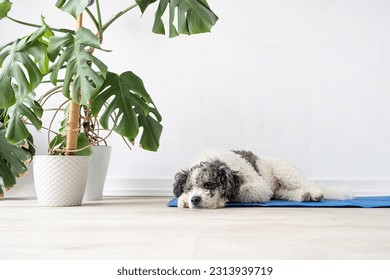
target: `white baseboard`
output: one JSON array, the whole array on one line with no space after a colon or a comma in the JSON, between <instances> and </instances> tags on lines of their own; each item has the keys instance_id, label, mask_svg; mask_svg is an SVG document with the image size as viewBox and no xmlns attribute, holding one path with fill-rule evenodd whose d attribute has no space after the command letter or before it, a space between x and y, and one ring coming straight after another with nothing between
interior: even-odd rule
<instances>
[{"instance_id":1,"label":"white baseboard","mask_svg":"<svg viewBox=\"0 0 390 280\"><path fill-rule=\"evenodd\" d=\"M325 186L334 187L350 190L354 196L390 196L390 178L373 178L367 177L363 178L353 177L329 177L327 178L311 178L311 180L319 183L323 183Z\"/></svg>"},{"instance_id":2,"label":"white baseboard","mask_svg":"<svg viewBox=\"0 0 390 280\"><path fill-rule=\"evenodd\" d=\"M107 178L106 181L104 191L104 196L173 196L172 187L173 179L156 178L157 179L140 179L118 178Z\"/></svg>"},{"instance_id":3,"label":"white baseboard","mask_svg":"<svg viewBox=\"0 0 390 280\"><path fill-rule=\"evenodd\" d=\"M104 194L106 196L173 196L172 189L173 179L162 178L148 179L111 178L107 178ZM316 182L322 183L326 186L350 190L354 196L390 196L390 178L367 178L327 177L325 178L312 178L310 179Z\"/></svg>"},{"instance_id":4,"label":"white baseboard","mask_svg":"<svg viewBox=\"0 0 390 280\"><path fill-rule=\"evenodd\" d=\"M118 178L107 178L104 193L105 196L173 196L172 187L173 179L166 178L144 179ZM354 196L390 196L390 178L358 178L334 177L318 178L311 178L314 182L322 183L326 186L350 190ZM32 180L21 179L17 185L9 191L5 193L5 197L11 198L20 197L35 197L35 190Z\"/></svg>"}]
</instances>

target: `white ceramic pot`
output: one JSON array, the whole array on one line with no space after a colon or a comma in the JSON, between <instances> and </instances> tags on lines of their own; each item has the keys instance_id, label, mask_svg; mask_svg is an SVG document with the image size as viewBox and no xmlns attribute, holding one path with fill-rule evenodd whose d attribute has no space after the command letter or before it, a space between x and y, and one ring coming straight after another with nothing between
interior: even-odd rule
<instances>
[{"instance_id":1,"label":"white ceramic pot","mask_svg":"<svg viewBox=\"0 0 390 280\"><path fill-rule=\"evenodd\" d=\"M84 197L84 201L102 200L103 195L103 191L107 172L110 160L111 152L112 148L109 146L93 146L92 149L93 152L91 162L89 169L89 173L88 178L87 185Z\"/></svg>"},{"instance_id":2,"label":"white ceramic pot","mask_svg":"<svg viewBox=\"0 0 390 280\"><path fill-rule=\"evenodd\" d=\"M86 185L90 160L90 156L34 156L33 162L34 166L33 170L35 186L39 205L44 206L51 206L55 207L68 206L79 206L82 202Z\"/></svg>"}]
</instances>

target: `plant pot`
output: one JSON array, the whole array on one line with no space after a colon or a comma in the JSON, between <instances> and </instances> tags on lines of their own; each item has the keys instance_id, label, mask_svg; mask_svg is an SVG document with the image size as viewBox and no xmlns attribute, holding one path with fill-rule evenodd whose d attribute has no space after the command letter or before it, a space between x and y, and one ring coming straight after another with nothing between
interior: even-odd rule
<instances>
[{"instance_id":1,"label":"plant pot","mask_svg":"<svg viewBox=\"0 0 390 280\"><path fill-rule=\"evenodd\" d=\"M34 165L34 179L38 202L42 206L51 206L55 207L72 206L79 206L82 202L86 185L90 160L90 156L35 156L33 161Z\"/></svg>"},{"instance_id":2,"label":"plant pot","mask_svg":"<svg viewBox=\"0 0 390 280\"><path fill-rule=\"evenodd\" d=\"M84 197L84 201L102 200L103 195L103 190L105 182L107 172L110 160L111 152L112 148L109 146L93 146L92 149L93 153L92 155L87 184L85 193Z\"/></svg>"}]
</instances>

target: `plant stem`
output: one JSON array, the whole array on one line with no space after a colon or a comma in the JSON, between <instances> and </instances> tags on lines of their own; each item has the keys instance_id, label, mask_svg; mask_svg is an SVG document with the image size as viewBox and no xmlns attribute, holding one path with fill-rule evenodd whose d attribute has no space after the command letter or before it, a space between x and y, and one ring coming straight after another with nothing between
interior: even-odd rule
<instances>
[{"instance_id":1,"label":"plant stem","mask_svg":"<svg viewBox=\"0 0 390 280\"><path fill-rule=\"evenodd\" d=\"M42 25L34 24L22 21L12 18L8 16L7 17L7 18L19 24L26 25L26 26L35 27L39 28L43 26ZM75 31L74 30L58 28L52 28L50 29L57 32L68 33L72 33L72 35Z\"/></svg>"},{"instance_id":2,"label":"plant stem","mask_svg":"<svg viewBox=\"0 0 390 280\"><path fill-rule=\"evenodd\" d=\"M45 130L54 134L57 134L55 131L51 130L50 129L43 126L41 128ZM31 125L32 127L33 124L29 122L25 121L24 123L27 125ZM58 109L53 109L53 111L56 110Z\"/></svg>"},{"instance_id":3,"label":"plant stem","mask_svg":"<svg viewBox=\"0 0 390 280\"><path fill-rule=\"evenodd\" d=\"M51 92L51 93L44 96L44 97L42 96L39 102L39 103L41 106L42 108L48 100L54 95L58 93L61 93L62 91L63 90L59 90L57 91Z\"/></svg>"},{"instance_id":4,"label":"plant stem","mask_svg":"<svg viewBox=\"0 0 390 280\"><path fill-rule=\"evenodd\" d=\"M52 83L52 81L48 80L43 80L45 81L41 81L41 83ZM57 82L64 82L64 80L62 79L58 79Z\"/></svg>"},{"instance_id":5,"label":"plant stem","mask_svg":"<svg viewBox=\"0 0 390 280\"><path fill-rule=\"evenodd\" d=\"M50 141L51 143L50 137L50 133L52 130L51 128L54 121L56 117L56 116L63 106L71 100L66 100L65 102L60 105L60 106L54 114L50 122L48 129L48 136L47 134L48 146L50 147ZM51 154L50 148L49 149L49 154ZM58 133L53 132L56 134Z\"/></svg>"},{"instance_id":6,"label":"plant stem","mask_svg":"<svg viewBox=\"0 0 390 280\"><path fill-rule=\"evenodd\" d=\"M138 4L134 4L125 9L115 15L108 21L103 25L103 32L114 22L119 18L132 9L138 6Z\"/></svg>"},{"instance_id":7,"label":"plant stem","mask_svg":"<svg viewBox=\"0 0 390 280\"><path fill-rule=\"evenodd\" d=\"M42 100L47 96L58 90L62 88L62 86L57 86L44 93L38 101L38 103L40 103L41 105Z\"/></svg>"},{"instance_id":8,"label":"plant stem","mask_svg":"<svg viewBox=\"0 0 390 280\"><path fill-rule=\"evenodd\" d=\"M99 24L96 18L90 10L91 9L87 8L85 10L91 19L96 28L97 28L98 32L98 37L100 32L99 30L100 30Z\"/></svg>"},{"instance_id":9,"label":"plant stem","mask_svg":"<svg viewBox=\"0 0 390 280\"><path fill-rule=\"evenodd\" d=\"M98 30L100 42L104 41L103 40L103 32L102 19L100 5L99 0L96 0L96 5L98 21Z\"/></svg>"},{"instance_id":10,"label":"plant stem","mask_svg":"<svg viewBox=\"0 0 390 280\"><path fill-rule=\"evenodd\" d=\"M57 111L57 110L61 111L65 111L65 109L51 108L47 108L49 109L44 109L44 111Z\"/></svg>"}]
</instances>

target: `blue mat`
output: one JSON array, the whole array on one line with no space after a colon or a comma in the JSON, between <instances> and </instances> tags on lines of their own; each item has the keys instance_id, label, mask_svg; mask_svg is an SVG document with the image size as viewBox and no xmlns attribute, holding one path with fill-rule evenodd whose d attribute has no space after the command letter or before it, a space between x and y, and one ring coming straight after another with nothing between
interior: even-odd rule
<instances>
[{"instance_id":1,"label":"blue mat","mask_svg":"<svg viewBox=\"0 0 390 280\"><path fill-rule=\"evenodd\" d=\"M390 196L377 196L375 197L357 197L353 199L347 200L324 200L320 202L298 202L282 200L272 200L268 202L264 203L235 203L231 202L226 204L226 207L356 207L367 208L390 207ZM168 202L168 206L173 207L177 207L177 198L173 198Z\"/></svg>"}]
</instances>

